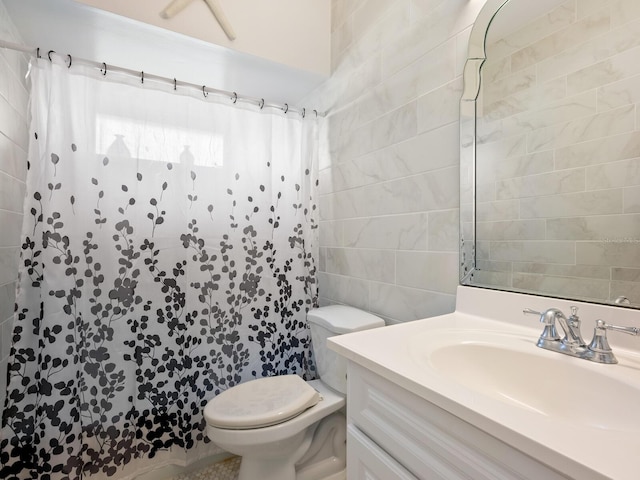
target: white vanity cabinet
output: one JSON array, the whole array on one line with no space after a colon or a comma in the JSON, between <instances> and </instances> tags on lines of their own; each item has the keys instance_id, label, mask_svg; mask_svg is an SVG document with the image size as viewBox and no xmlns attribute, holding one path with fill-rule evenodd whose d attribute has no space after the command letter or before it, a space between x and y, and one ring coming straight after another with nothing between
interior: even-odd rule
<instances>
[{"instance_id":1,"label":"white vanity cabinet","mask_svg":"<svg viewBox=\"0 0 640 480\"><path fill-rule=\"evenodd\" d=\"M567 478L464 421L394 383L350 360L348 372L347 414L348 418L347 461L348 480L372 479L385 480L397 479L488 480L506 479L557 480Z\"/></svg>"}]
</instances>

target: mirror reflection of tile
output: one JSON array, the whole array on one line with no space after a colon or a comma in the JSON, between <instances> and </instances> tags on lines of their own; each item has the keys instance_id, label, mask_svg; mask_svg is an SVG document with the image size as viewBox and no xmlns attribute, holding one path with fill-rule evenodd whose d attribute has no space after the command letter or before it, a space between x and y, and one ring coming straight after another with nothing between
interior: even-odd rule
<instances>
[{"instance_id":1,"label":"mirror reflection of tile","mask_svg":"<svg viewBox=\"0 0 640 480\"><path fill-rule=\"evenodd\" d=\"M482 85L478 102L477 141L477 271L474 284L610 303L620 296L626 296L635 304L640 304L640 134L636 106L640 99L640 3L635 0L592 2L560 2L547 13L498 38L490 38L487 47L487 59L482 69Z\"/></svg>"}]
</instances>

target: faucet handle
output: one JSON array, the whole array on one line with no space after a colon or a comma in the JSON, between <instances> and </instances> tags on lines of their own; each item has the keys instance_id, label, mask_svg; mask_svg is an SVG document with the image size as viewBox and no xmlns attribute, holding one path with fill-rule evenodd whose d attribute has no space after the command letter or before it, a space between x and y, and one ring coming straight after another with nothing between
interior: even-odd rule
<instances>
[{"instance_id":1,"label":"faucet handle","mask_svg":"<svg viewBox=\"0 0 640 480\"><path fill-rule=\"evenodd\" d=\"M540 318L541 323L549 324L547 319L546 321L546 316L543 314L546 312L542 312L534 310L529 308L525 308L522 312L526 315L538 315Z\"/></svg>"},{"instance_id":2,"label":"faucet handle","mask_svg":"<svg viewBox=\"0 0 640 480\"><path fill-rule=\"evenodd\" d=\"M544 328L538 340L537 345L542 348L548 348L550 344L560 341L560 337L557 332L555 324L555 314L554 314L548 310L544 312L540 312L529 308L523 309L523 314L528 315L539 315L539 321L544 324Z\"/></svg>"},{"instance_id":3,"label":"faucet handle","mask_svg":"<svg viewBox=\"0 0 640 480\"><path fill-rule=\"evenodd\" d=\"M536 315L540 316L539 321L545 325L549 326L551 325L555 325L555 316L548 310L544 312L538 311L528 308L523 309L523 314L528 315Z\"/></svg>"},{"instance_id":4,"label":"faucet handle","mask_svg":"<svg viewBox=\"0 0 640 480\"><path fill-rule=\"evenodd\" d=\"M611 330L636 336L640 334L640 328L636 327L620 326L611 325L606 323L602 319L596 321L596 328L606 329Z\"/></svg>"},{"instance_id":5,"label":"faucet handle","mask_svg":"<svg viewBox=\"0 0 640 480\"><path fill-rule=\"evenodd\" d=\"M607 340L607 330L611 330L636 336L640 335L640 328L636 327L618 326L608 324L599 318L596 322L596 326L594 329L594 335L592 340L588 347L588 354L586 358L599 363L612 364L618 363Z\"/></svg>"},{"instance_id":6,"label":"faucet handle","mask_svg":"<svg viewBox=\"0 0 640 480\"><path fill-rule=\"evenodd\" d=\"M576 306L570 306L571 314L567 321L569 328L572 330L574 338L576 339L580 347L587 347L586 343L581 334L581 322L580 318L577 313L579 308Z\"/></svg>"}]
</instances>

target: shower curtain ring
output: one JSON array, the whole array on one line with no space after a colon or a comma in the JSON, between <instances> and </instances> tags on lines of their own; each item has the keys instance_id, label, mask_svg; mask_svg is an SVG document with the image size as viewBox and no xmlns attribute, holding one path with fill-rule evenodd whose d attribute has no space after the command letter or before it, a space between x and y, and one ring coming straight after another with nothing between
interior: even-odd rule
<instances>
[{"instance_id":1,"label":"shower curtain ring","mask_svg":"<svg viewBox=\"0 0 640 480\"><path fill-rule=\"evenodd\" d=\"M52 53L56 53L55 52L54 50L50 50L48 53L48 57L49 61L52 61L51 56Z\"/></svg>"},{"instance_id":2,"label":"shower curtain ring","mask_svg":"<svg viewBox=\"0 0 640 480\"><path fill-rule=\"evenodd\" d=\"M264 108L265 102L264 98L261 98L259 105L261 111Z\"/></svg>"},{"instance_id":3,"label":"shower curtain ring","mask_svg":"<svg viewBox=\"0 0 640 480\"><path fill-rule=\"evenodd\" d=\"M233 103L236 104L238 97L237 93L235 92L233 92Z\"/></svg>"},{"instance_id":4,"label":"shower curtain ring","mask_svg":"<svg viewBox=\"0 0 640 480\"><path fill-rule=\"evenodd\" d=\"M178 90L177 89L177 81L175 77L174 78L174 91Z\"/></svg>"},{"instance_id":5,"label":"shower curtain ring","mask_svg":"<svg viewBox=\"0 0 640 480\"><path fill-rule=\"evenodd\" d=\"M315 114L316 120L318 117L318 111L314 109L313 111Z\"/></svg>"},{"instance_id":6,"label":"shower curtain ring","mask_svg":"<svg viewBox=\"0 0 640 480\"><path fill-rule=\"evenodd\" d=\"M304 120L306 114L306 110L303 106L302 110L301 115Z\"/></svg>"},{"instance_id":7,"label":"shower curtain ring","mask_svg":"<svg viewBox=\"0 0 640 480\"><path fill-rule=\"evenodd\" d=\"M103 63L103 69L101 69L101 71L104 77L105 75L106 77L107 71L107 65L104 61Z\"/></svg>"},{"instance_id":8,"label":"shower curtain ring","mask_svg":"<svg viewBox=\"0 0 640 480\"><path fill-rule=\"evenodd\" d=\"M72 57L69 53L68 55L68 57L69 63L68 68L71 68L72 62Z\"/></svg>"},{"instance_id":9,"label":"shower curtain ring","mask_svg":"<svg viewBox=\"0 0 640 480\"><path fill-rule=\"evenodd\" d=\"M208 97L208 93L205 90L205 85L202 86L202 91L204 98L207 98Z\"/></svg>"},{"instance_id":10,"label":"shower curtain ring","mask_svg":"<svg viewBox=\"0 0 640 480\"><path fill-rule=\"evenodd\" d=\"M287 114L289 107L287 103L285 103L284 106L283 110L285 114Z\"/></svg>"},{"instance_id":11,"label":"shower curtain ring","mask_svg":"<svg viewBox=\"0 0 640 480\"><path fill-rule=\"evenodd\" d=\"M144 71L141 71L141 84L144 84Z\"/></svg>"},{"instance_id":12,"label":"shower curtain ring","mask_svg":"<svg viewBox=\"0 0 640 480\"><path fill-rule=\"evenodd\" d=\"M40 59L41 57L40 53L40 49L39 46L36 50L36 55L37 59Z\"/></svg>"}]
</instances>

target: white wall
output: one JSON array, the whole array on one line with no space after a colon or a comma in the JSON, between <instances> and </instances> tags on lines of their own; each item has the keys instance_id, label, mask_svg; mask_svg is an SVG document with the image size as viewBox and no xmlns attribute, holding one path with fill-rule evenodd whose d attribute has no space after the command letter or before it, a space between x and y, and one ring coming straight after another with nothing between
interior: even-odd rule
<instances>
[{"instance_id":1,"label":"white wall","mask_svg":"<svg viewBox=\"0 0 640 480\"><path fill-rule=\"evenodd\" d=\"M219 0L220 5L224 11L237 36L233 42L228 39L202 0L195 0L172 19L162 19L159 14L171 0L76 0L76 1L219 45L287 65L291 67L325 75L330 74L330 10L331 4L329 0Z\"/></svg>"},{"instance_id":2,"label":"white wall","mask_svg":"<svg viewBox=\"0 0 640 480\"><path fill-rule=\"evenodd\" d=\"M74 58L83 58L160 76L229 91L235 91L241 95L263 98L268 102L283 103L300 107L299 100L323 82L328 76L288 65L207 42L146 23L70 0L3 0L8 12L26 44L45 52L52 49L61 55L71 54ZM157 2L151 10L156 16L165 2ZM217 25L210 13L206 11L207 24ZM189 6L195 8L205 2L197 0L196 4ZM143 4L137 0L130 5ZM292 39L292 47L298 44Z\"/></svg>"},{"instance_id":3,"label":"white wall","mask_svg":"<svg viewBox=\"0 0 640 480\"><path fill-rule=\"evenodd\" d=\"M24 56L13 51L0 49L0 405L4 405L6 376L12 326L21 229L27 158L26 152L28 141L27 106L28 95L24 78L28 62ZM16 42L21 41L9 18L1 0L0 3L0 39Z\"/></svg>"},{"instance_id":4,"label":"white wall","mask_svg":"<svg viewBox=\"0 0 640 480\"><path fill-rule=\"evenodd\" d=\"M485 0L334 0L332 8L332 78L308 101L331 111L326 123L320 178L320 293L323 303L346 303L379 314L391 322L406 321L453 311L455 304L455 290L458 283L459 163L459 103L462 87L462 74L470 28Z\"/></svg>"}]
</instances>

